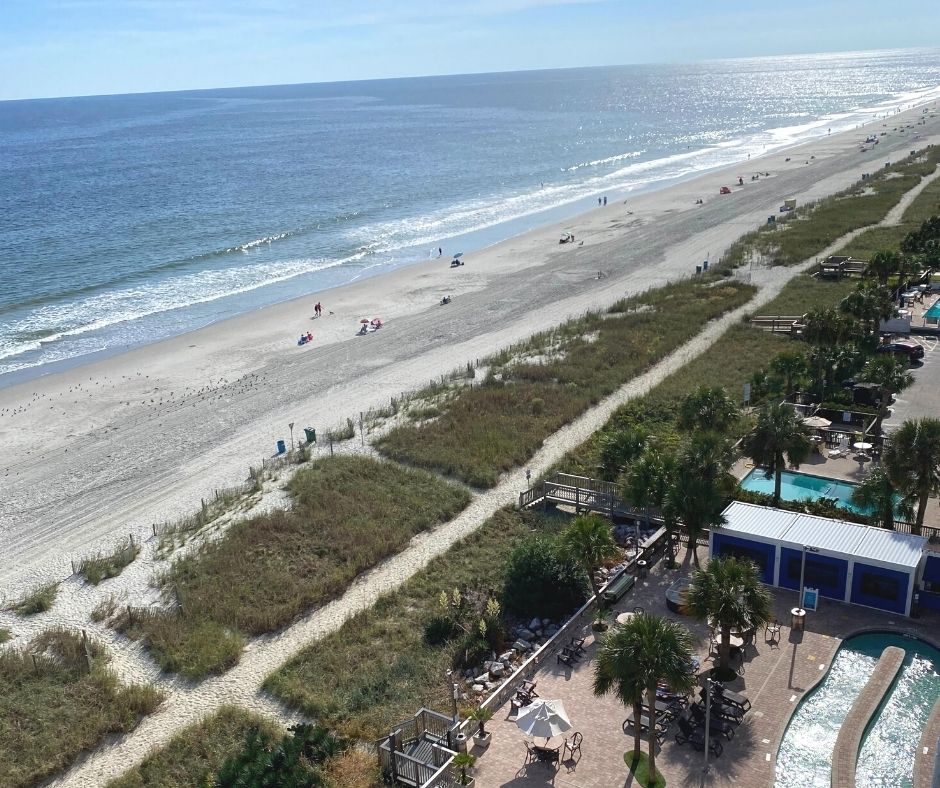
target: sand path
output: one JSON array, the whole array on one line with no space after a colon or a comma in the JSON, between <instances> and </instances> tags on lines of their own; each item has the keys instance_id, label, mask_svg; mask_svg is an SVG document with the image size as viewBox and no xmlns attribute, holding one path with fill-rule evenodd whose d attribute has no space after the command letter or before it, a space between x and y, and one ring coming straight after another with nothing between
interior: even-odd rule
<instances>
[{"instance_id":1,"label":"sand path","mask_svg":"<svg viewBox=\"0 0 940 788\"><path fill-rule=\"evenodd\" d=\"M939 140L940 121L935 118L902 133L890 131L875 150L861 151L858 144L869 128L828 137L791 151L744 164L732 171L772 173L719 199L717 185L735 180L725 170L620 204L596 210L564 226L573 228L584 246L558 246L557 226L534 231L473 256L465 267L451 271L429 262L324 294L321 300L337 313L316 323L319 346L307 349L293 347L294 326L311 324L309 302L279 305L146 348L0 391L0 439L6 448L0 470L5 493L0 500L0 581L10 594L37 579L68 575L69 560L131 531L145 539L153 522L187 513L216 488L242 481L248 466L270 450L276 437L287 437L287 422L326 428L361 410L386 405L388 398L581 312L687 274L710 253L714 260L738 235L763 223L785 196L796 195L801 202L830 194L912 148ZM387 328L365 338L350 337L356 314L387 316ZM889 126L922 120L920 109L891 118ZM436 305L443 292L455 294L448 308ZM695 205L694 196L708 194L704 205Z\"/></svg>"}]
</instances>

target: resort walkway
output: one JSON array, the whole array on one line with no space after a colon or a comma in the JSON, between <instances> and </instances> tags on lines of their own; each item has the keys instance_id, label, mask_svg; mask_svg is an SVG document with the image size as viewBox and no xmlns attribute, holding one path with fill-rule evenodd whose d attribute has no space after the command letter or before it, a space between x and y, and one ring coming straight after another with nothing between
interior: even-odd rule
<instances>
[{"instance_id":1,"label":"resort walkway","mask_svg":"<svg viewBox=\"0 0 940 788\"><path fill-rule=\"evenodd\" d=\"M708 773L703 772L704 755L688 745L677 745L673 738L678 726L672 725L657 755L657 764L670 786L712 786L724 788L772 788L777 750L790 717L802 697L822 679L842 640L862 628L898 629L924 635L936 630L937 618L909 620L854 606L824 600L819 612L809 614L806 633L791 632L789 611L796 601L796 593L773 589L775 613L782 625L779 640L773 643L761 630L745 653L745 674L727 687L747 696L753 704L731 741L720 739L725 749L719 758L712 757ZM633 729L623 725L629 712L612 694L597 698L592 689L596 636L585 627L587 653L573 669L550 661L534 676L541 699L562 699L574 729L584 734L581 758L564 760L558 767L539 762L527 764L523 734L516 726L508 703L497 712L487 728L493 733L490 747L481 756L474 771L478 788L526 788L551 784L560 788L606 788L635 785L624 761L624 754L633 751ZM638 605L651 612L678 620L693 632L703 671L709 669L707 632L703 623L668 611L663 593L684 569L668 570L661 564L615 607L617 614ZM563 742L561 737L551 741L552 747Z\"/></svg>"}]
</instances>

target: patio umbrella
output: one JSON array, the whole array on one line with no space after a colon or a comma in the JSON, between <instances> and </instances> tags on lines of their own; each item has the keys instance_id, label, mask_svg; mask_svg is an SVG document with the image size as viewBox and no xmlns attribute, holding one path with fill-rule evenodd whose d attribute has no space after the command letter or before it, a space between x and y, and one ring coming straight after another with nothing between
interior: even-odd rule
<instances>
[{"instance_id":1,"label":"patio umbrella","mask_svg":"<svg viewBox=\"0 0 940 788\"><path fill-rule=\"evenodd\" d=\"M536 699L529 705L521 709L516 720L516 724L525 734L534 738L543 738L547 740L555 736L570 730L572 726L561 700Z\"/></svg>"},{"instance_id":2,"label":"patio umbrella","mask_svg":"<svg viewBox=\"0 0 940 788\"><path fill-rule=\"evenodd\" d=\"M822 429L831 426L831 421L819 416L811 416L803 419L802 422L804 425L813 429Z\"/></svg>"}]
</instances>

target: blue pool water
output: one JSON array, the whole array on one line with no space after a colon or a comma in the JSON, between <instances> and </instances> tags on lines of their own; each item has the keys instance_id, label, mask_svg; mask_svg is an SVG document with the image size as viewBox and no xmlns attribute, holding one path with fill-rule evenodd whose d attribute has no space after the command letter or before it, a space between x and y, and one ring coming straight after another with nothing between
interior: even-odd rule
<instances>
[{"instance_id":1,"label":"blue pool water","mask_svg":"<svg viewBox=\"0 0 940 788\"><path fill-rule=\"evenodd\" d=\"M852 503L851 497L857 485L853 483L790 471L783 471L781 481L781 498L786 501L794 501L817 500L824 497L837 499L837 505L848 510L864 514L868 512ZM763 470L755 468L740 483L741 489L748 491L771 495L774 489L774 477L766 479Z\"/></svg>"},{"instance_id":2,"label":"blue pool water","mask_svg":"<svg viewBox=\"0 0 940 788\"><path fill-rule=\"evenodd\" d=\"M906 657L898 677L862 742L856 770L857 784L882 788L908 788L912 785L914 761L921 734L934 704L940 696L940 652L922 641L890 633L869 633L848 639L843 643L823 681L800 704L790 721L777 757L775 787L783 788L830 788L832 754L839 729L853 702L870 677L881 654L887 646L897 646L905 650Z\"/></svg>"},{"instance_id":3,"label":"blue pool water","mask_svg":"<svg viewBox=\"0 0 940 788\"><path fill-rule=\"evenodd\" d=\"M940 320L940 299L938 299L927 311L924 316L927 319L935 319Z\"/></svg>"}]
</instances>

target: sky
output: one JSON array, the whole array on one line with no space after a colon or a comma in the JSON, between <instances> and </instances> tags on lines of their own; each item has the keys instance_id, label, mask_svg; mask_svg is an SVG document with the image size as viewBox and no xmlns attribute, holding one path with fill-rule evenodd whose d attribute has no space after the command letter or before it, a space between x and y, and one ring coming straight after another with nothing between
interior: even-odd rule
<instances>
[{"instance_id":1,"label":"sky","mask_svg":"<svg viewBox=\"0 0 940 788\"><path fill-rule=\"evenodd\" d=\"M940 3L935 0L788 0L779 3L750 0L355 0L339 2L319 0L0 0L0 100L9 99L348 80L409 76L638 63L889 48L936 47L940 21Z\"/></svg>"}]
</instances>

